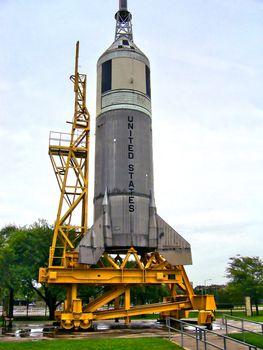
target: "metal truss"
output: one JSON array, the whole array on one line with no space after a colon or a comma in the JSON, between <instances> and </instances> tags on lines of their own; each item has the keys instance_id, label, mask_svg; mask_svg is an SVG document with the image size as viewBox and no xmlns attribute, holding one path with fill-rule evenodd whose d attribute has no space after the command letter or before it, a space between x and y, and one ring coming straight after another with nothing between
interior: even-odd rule
<instances>
[{"instance_id":1,"label":"metal truss","mask_svg":"<svg viewBox=\"0 0 263 350\"><path fill-rule=\"evenodd\" d=\"M121 37L125 37L133 42L132 18L132 16L130 12L125 10L123 11L118 11L115 18L116 18L116 26L115 37L115 41L119 39Z\"/></svg>"},{"instance_id":2,"label":"metal truss","mask_svg":"<svg viewBox=\"0 0 263 350\"><path fill-rule=\"evenodd\" d=\"M49 260L49 266L68 266L77 243L87 232L88 228L88 172L89 150L90 124L90 116L86 106L86 75L80 74L78 72L79 42L77 42L76 49L75 74L69 77L74 84L75 101L74 116L70 134L55 132L50 132L49 147L49 153L53 167L61 193L59 203Z\"/></svg>"},{"instance_id":3,"label":"metal truss","mask_svg":"<svg viewBox=\"0 0 263 350\"><path fill-rule=\"evenodd\" d=\"M214 296L196 296L184 270L183 266L173 266L164 259L157 251L150 254L139 255L134 248L130 248L125 255L112 255L105 253L96 267L76 264L70 269L63 269L54 267L47 269L40 269L39 281L51 284L62 284L67 286L68 290L67 298L64 303L64 308L62 312L56 312L56 318L60 323L62 328L70 329L78 328L85 329L89 328L94 320L102 320L120 318L124 318L126 323L130 323L130 317L143 314L160 313L163 317L172 316L180 318L186 315L187 310L193 309L206 310L215 310ZM167 285L170 295L161 303L146 305L141 305L131 306L130 295L131 287L137 285L152 285L150 284ZM79 285L99 285L107 287L109 290L100 295L94 300L86 305L83 305L82 300L77 297L77 290ZM205 321L214 317L211 311L204 311L206 316ZM122 305L120 308L120 297L122 297ZM127 263L133 261L132 265Z\"/></svg>"}]
</instances>

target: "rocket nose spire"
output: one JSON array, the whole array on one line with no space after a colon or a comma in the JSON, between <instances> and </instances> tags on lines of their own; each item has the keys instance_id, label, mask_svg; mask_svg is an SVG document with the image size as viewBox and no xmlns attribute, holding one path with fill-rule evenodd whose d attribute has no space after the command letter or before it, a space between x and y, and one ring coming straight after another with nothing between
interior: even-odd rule
<instances>
[{"instance_id":1,"label":"rocket nose spire","mask_svg":"<svg viewBox=\"0 0 263 350\"><path fill-rule=\"evenodd\" d=\"M119 0L119 9L120 11L124 10L128 10L127 5L127 0Z\"/></svg>"},{"instance_id":2,"label":"rocket nose spire","mask_svg":"<svg viewBox=\"0 0 263 350\"><path fill-rule=\"evenodd\" d=\"M119 10L116 14L115 16L116 22L115 41L121 37L121 36L125 36L129 40L133 41L132 25L131 20L132 22L132 16L127 7L127 0L119 0Z\"/></svg>"}]
</instances>

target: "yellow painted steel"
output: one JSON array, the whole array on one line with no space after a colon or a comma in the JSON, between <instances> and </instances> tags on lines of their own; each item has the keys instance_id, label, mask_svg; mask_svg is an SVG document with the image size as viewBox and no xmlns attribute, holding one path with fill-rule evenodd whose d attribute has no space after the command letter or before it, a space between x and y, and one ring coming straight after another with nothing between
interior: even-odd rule
<instances>
[{"instance_id":1,"label":"yellow painted steel","mask_svg":"<svg viewBox=\"0 0 263 350\"><path fill-rule=\"evenodd\" d=\"M79 41L76 46L75 73L71 79L74 84L75 102L75 111L70 134L51 132L50 137L49 153L61 193L58 208L57 216L49 258L48 268L39 268L39 282L52 285L63 285L67 290L67 296L63 306L63 311L56 312L56 317L61 327L68 330L75 329L88 329L92 324L92 320L100 320L124 318L126 323L130 323L130 317L143 314L160 313L163 317L172 316L179 318L187 316L188 310L194 309L202 310L199 317L199 322L206 325L213 321L213 311L216 307L213 296L199 296L195 295L183 266L173 266L156 251L141 255L132 247L120 255L113 255L109 252L105 252L96 266L91 266L78 263L78 254L77 247L80 240L88 231L87 221L88 215L88 189L89 179L88 175L90 124L90 117L86 105L86 75L78 74ZM162 303L147 305L138 305L131 307L130 287L137 285L152 285L167 285L170 295ZM85 306L78 296L78 287L82 285L112 287ZM127 263L132 261L132 265Z\"/></svg>"},{"instance_id":2,"label":"yellow painted steel","mask_svg":"<svg viewBox=\"0 0 263 350\"><path fill-rule=\"evenodd\" d=\"M183 266L173 266L166 261L158 252L154 252L143 257L139 255L134 248L130 248L125 256L115 256L115 258L109 254L105 253L99 262L98 267L93 267L76 263L72 265L72 268L59 267L40 268L39 281L43 283L66 285L68 289L67 298L64 303L64 311L56 313L56 317L60 322L61 326L66 329L80 328L85 329L89 328L94 320L102 320L120 318L124 318L126 323L130 322L130 317L143 314L160 313L162 317L172 316L180 318L187 316L187 311L192 309L205 311L198 319L201 324L208 325L210 320L212 322L214 318L213 311L216 308L213 296L195 296L192 286L189 281ZM138 305L131 308L130 295L130 288L135 285L149 285L152 284L166 284L171 294L161 303L150 305ZM83 307L81 300L77 298L77 285L94 285L111 286L112 288ZM129 268L127 263L132 256L133 263L136 267ZM120 306L120 296L124 299L122 308ZM107 311L100 311L103 307ZM116 305L113 309L110 305Z\"/></svg>"},{"instance_id":3,"label":"yellow painted steel","mask_svg":"<svg viewBox=\"0 0 263 350\"><path fill-rule=\"evenodd\" d=\"M54 171L58 182L61 193L59 203L49 260L49 267L56 266L62 266L66 267L72 263L72 258L77 242L87 233L88 227L88 174L89 152L90 124L90 116L86 106L86 75L78 74L79 42L76 45L75 74L70 79L74 83L75 103L73 121L69 123L72 125L71 134L50 132L50 136L49 153Z\"/></svg>"}]
</instances>

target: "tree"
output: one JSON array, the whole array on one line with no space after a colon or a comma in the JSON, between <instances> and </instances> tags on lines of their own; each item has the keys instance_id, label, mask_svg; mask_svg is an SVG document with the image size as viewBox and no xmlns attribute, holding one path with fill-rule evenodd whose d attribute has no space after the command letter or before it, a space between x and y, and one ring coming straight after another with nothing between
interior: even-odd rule
<instances>
[{"instance_id":1,"label":"tree","mask_svg":"<svg viewBox=\"0 0 263 350\"><path fill-rule=\"evenodd\" d=\"M228 265L227 270L227 276L230 280L230 283L228 285L228 289L229 293L236 296L236 298L241 298L244 300L244 296L250 296L252 302L255 306L257 315L259 314L258 304L259 306L259 300L263 298L263 261L258 257L243 257L238 256L230 258Z\"/></svg>"},{"instance_id":2,"label":"tree","mask_svg":"<svg viewBox=\"0 0 263 350\"><path fill-rule=\"evenodd\" d=\"M45 301L49 309L49 315L50 319L54 319L54 313L57 306L65 298L65 292L62 287L56 286L41 285L37 283L39 267L43 267L47 266L49 253L53 232L52 228L44 220L40 220L29 227L16 228L18 227L11 227L5 228L0 231L0 268L3 273L1 281L2 287L9 289L12 293L20 291L25 297L31 294L33 290ZM9 304L12 309L13 302L11 299Z\"/></svg>"},{"instance_id":3,"label":"tree","mask_svg":"<svg viewBox=\"0 0 263 350\"><path fill-rule=\"evenodd\" d=\"M170 294L166 285L139 285L137 286L133 286L131 289L131 301L136 305L142 305L155 303L162 302L164 297L166 297Z\"/></svg>"},{"instance_id":4,"label":"tree","mask_svg":"<svg viewBox=\"0 0 263 350\"><path fill-rule=\"evenodd\" d=\"M12 268L10 263L12 259L13 255L13 251L9 248L9 241L12 234L18 227L11 225L7 226L0 231L0 260L1 278L0 280L1 296L3 300L3 311L6 312L10 319L11 320L13 317L14 293L14 289L18 287L19 283L19 279L12 275ZM12 326L12 321L10 321L9 326Z\"/></svg>"}]
</instances>

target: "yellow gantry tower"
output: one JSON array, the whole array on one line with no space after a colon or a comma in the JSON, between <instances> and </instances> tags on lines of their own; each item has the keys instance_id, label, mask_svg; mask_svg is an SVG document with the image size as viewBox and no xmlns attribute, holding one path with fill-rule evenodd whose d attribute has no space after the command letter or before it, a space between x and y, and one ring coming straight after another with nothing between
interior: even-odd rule
<instances>
[{"instance_id":1,"label":"yellow gantry tower","mask_svg":"<svg viewBox=\"0 0 263 350\"><path fill-rule=\"evenodd\" d=\"M78 242L88 232L88 187L89 173L88 175L89 155L90 121L90 116L86 106L86 75L78 73L79 47L79 41L76 45L75 72L70 78L74 84L75 102L74 115L70 134L54 132L50 132L49 149L49 153L54 171L56 176L61 193L60 198L52 244L50 250L49 267L59 266L68 267L72 267L73 261L76 254L75 249Z\"/></svg>"},{"instance_id":2,"label":"yellow gantry tower","mask_svg":"<svg viewBox=\"0 0 263 350\"><path fill-rule=\"evenodd\" d=\"M138 253L133 247L120 254L105 252L96 265L80 264L79 259L78 244L85 234L93 234L88 229L89 144L90 138L90 116L86 106L86 75L78 73L79 42L76 44L75 75L71 76L71 80L74 84L75 101L74 116L70 134L55 132L50 132L49 153L60 190L60 197L55 227L50 251L48 268L39 268L39 282L54 285L63 285L67 290L67 297L64 303L62 311L56 312L56 317L61 327L68 330L75 329L87 329L91 326L93 321L120 318L124 318L126 323L130 322L130 316L155 313L159 313L163 316L185 317L187 310L195 309L202 310L199 319L200 324L211 325L214 317L212 311L216 308L213 296L207 295L203 296L195 295L184 269L182 265L172 266L157 250L150 253ZM130 297L130 290L133 285L166 285L170 294L163 302L150 305L141 305L131 306ZM78 296L78 289L80 285L91 286L102 286L107 288L99 295L95 296L94 300L85 305ZM100 308L110 305L111 307L102 312ZM134 264L127 264L132 260ZM120 304L120 297L124 301Z\"/></svg>"}]
</instances>

